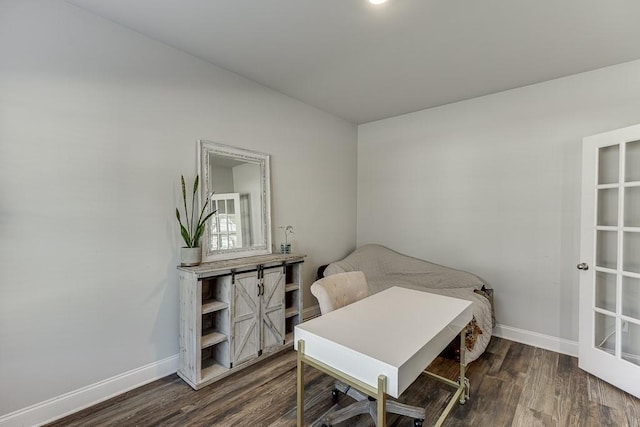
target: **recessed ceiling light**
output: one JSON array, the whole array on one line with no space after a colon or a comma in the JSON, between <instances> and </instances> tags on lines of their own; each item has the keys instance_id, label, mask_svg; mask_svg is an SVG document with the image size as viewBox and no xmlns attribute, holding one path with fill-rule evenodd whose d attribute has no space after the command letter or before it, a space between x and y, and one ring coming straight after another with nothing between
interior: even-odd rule
<instances>
[{"instance_id":1,"label":"recessed ceiling light","mask_svg":"<svg viewBox=\"0 0 640 427\"><path fill-rule=\"evenodd\" d=\"M381 4L386 2L388 0L369 0L370 3L376 5Z\"/></svg>"}]
</instances>

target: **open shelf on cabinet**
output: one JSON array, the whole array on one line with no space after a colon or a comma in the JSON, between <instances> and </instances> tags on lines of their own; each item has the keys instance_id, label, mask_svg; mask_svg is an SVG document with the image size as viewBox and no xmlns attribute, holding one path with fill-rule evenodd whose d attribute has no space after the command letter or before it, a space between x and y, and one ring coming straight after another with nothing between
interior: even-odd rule
<instances>
[{"instance_id":1,"label":"open shelf on cabinet","mask_svg":"<svg viewBox=\"0 0 640 427\"><path fill-rule=\"evenodd\" d=\"M294 313L294 314L290 316L285 318L285 335L292 334L296 325L300 323L299 318L300 320L300 317L298 313ZM293 340L293 336L292 335L291 340ZM287 341L286 338L285 341Z\"/></svg>"},{"instance_id":2,"label":"open shelf on cabinet","mask_svg":"<svg viewBox=\"0 0 640 427\"><path fill-rule=\"evenodd\" d=\"M287 307L285 310L285 318L289 318L297 315L298 314L298 310L297 307Z\"/></svg>"},{"instance_id":3,"label":"open shelf on cabinet","mask_svg":"<svg viewBox=\"0 0 640 427\"><path fill-rule=\"evenodd\" d=\"M228 292L230 280L228 275L210 277L201 281L201 314L199 343L201 350L201 362L200 375L202 379L212 378L230 368L229 343L230 330L229 325L229 317L230 297Z\"/></svg>"},{"instance_id":4,"label":"open shelf on cabinet","mask_svg":"<svg viewBox=\"0 0 640 427\"><path fill-rule=\"evenodd\" d=\"M292 332L290 332L285 334L285 345L289 345L293 343L294 337L294 333Z\"/></svg>"},{"instance_id":5,"label":"open shelf on cabinet","mask_svg":"<svg viewBox=\"0 0 640 427\"><path fill-rule=\"evenodd\" d=\"M205 381L211 378L213 378L223 374L229 371L230 369L216 362L216 361L212 359L206 361L206 363L203 362L203 365L201 371L201 380Z\"/></svg>"},{"instance_id":6,"label":"open shelf on cabinet","mask_svg":"<svg viewBox=\"0 0 640 427\"><path fill-rule=\"evenodd\" d=\"M201 348L206 348L220 343L227 340L227 335L219 332L213 331L203 331L203 335L201 339Z\"/></svg>"},{"instance_id":7,"label":"open shelf on cabinet","mask_svg":"<svg viewBox=\"0 0 640 427\"><path fill-rule=\"evenodd\" d=\"M297 283L290 283L285 285L285 292L287 292L294 291L299 289L299 284Z\"/></svg>"},{"instance_id":8,"label":"open shelf on cabinet","mask_svg":"<svg viewBox=\"0 0 640 427\"><path fill-rule=\"evenodd\" d=\"M207 301L203 301L202 309L202 313L205 314L217 311L222 310L229 307L229 304L225 302L216 300L209 300Z\"/></svg>"},{"instance_id":9,"label":"open shelf on cabinet","mask_svg":"<svg viewBox=\"0 0 640 427\"><path fill-rule=\"evenodd\" d=\"M292 264L287 266L285 273L285 337L284 339L285 345L292 345L294 338L294 331L295 325L299 324L302 317L300 312L302 304L302 290L300 285L301 281L301 272L300 265Z\"/></svg>"}]
</instances>

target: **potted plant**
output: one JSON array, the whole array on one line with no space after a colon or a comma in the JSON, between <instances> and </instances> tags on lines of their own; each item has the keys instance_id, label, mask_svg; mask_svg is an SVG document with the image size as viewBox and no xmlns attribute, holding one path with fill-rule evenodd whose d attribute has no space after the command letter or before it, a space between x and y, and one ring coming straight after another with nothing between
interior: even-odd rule
<instances>
[{"instance_id":1,"label":"potted plant","mask_svg":"<svg viewBox=\"0 0 640 427\"><path fill-rule=\"evenodd\" d=\"M291 252L291 245L288 241L288 235L290 234L294 234L292 225L289 225L285 226L278 227L279 229L283 229L284 236L285 238L285 242L280 245L280 252L283 254L290 254Z\"/></svg>"},{"instance_id":2,"label":"potted plant","mask_svg":"<svg viewBox=\"0 0 640 427\"><path fill-rule=\"evenodd\" d=\"M182 224L180 213L178 208L176 208L176 216L179 224L182 237L185 243L180 252L181 266L194 266L200 264L202 257L201 249L199 245L200 239L204 232L207 220L216 212L215 210L211 212L203 217L209 202L208 198L204 202L196 222L194 219L195 209L195 200L199 182L199 176L196 175L193 187L191 205L191 214L189 214L184 176L181 175L181 188L183 200L186 224Z\"/></svg>"}]
</instances>

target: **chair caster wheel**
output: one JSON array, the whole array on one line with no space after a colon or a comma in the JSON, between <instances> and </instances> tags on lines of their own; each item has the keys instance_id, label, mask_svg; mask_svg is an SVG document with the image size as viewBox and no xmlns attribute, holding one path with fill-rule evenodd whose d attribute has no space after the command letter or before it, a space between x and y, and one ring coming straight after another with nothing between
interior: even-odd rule
<instances>
[{"instance_id":1,"label":"chair caster wheel","mask_svg":"<svg viewBox=\"0 0 640 427\"><path fill-rule=\"evenodd\" d=\"M322 424L321 427L331 427L331 426L326 424Z\"/></svg>"},{"instance_id":2,"label":"chair caster wheel","mask_svg":"<svg viewBox=\"0 0 640 427\"><path fill-rule=\"evenodd\" d=\"M339 398L339 390L334 388L332 391L332 400L334 404L338 402ZM329 427L331 426L327 426L325 427Z\"/></svg>"},{"instance_id":3,"label":"chair caster wheel","mask_svg":"<svg viewBox=\"0 0 640 427\"><path fill-rule=\"evenodd\" d=\"M422 419L414 419L414 427L422 427L423 425L424 420Z\"/></svg>"}]
</instances>

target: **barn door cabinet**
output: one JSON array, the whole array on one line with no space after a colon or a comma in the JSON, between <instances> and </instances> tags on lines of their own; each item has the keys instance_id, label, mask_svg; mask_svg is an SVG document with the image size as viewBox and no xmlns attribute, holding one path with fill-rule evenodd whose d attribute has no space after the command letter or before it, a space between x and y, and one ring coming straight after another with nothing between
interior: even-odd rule
<instances>
[{"instance_id":1,"label":"barn door cabinet","mask_svg":"<svg viewBox=\"0 0 640 427\"><path fill-rule=\"evenodd\" d=\"M180 276L179 376L196 390L254 363L269 355L291 346L293 342L293 329L302 319L302 264L305 256L292 254L272 254L217 262L205 263L195 267L178 267Z\"/></svg>"}]
</instances>

